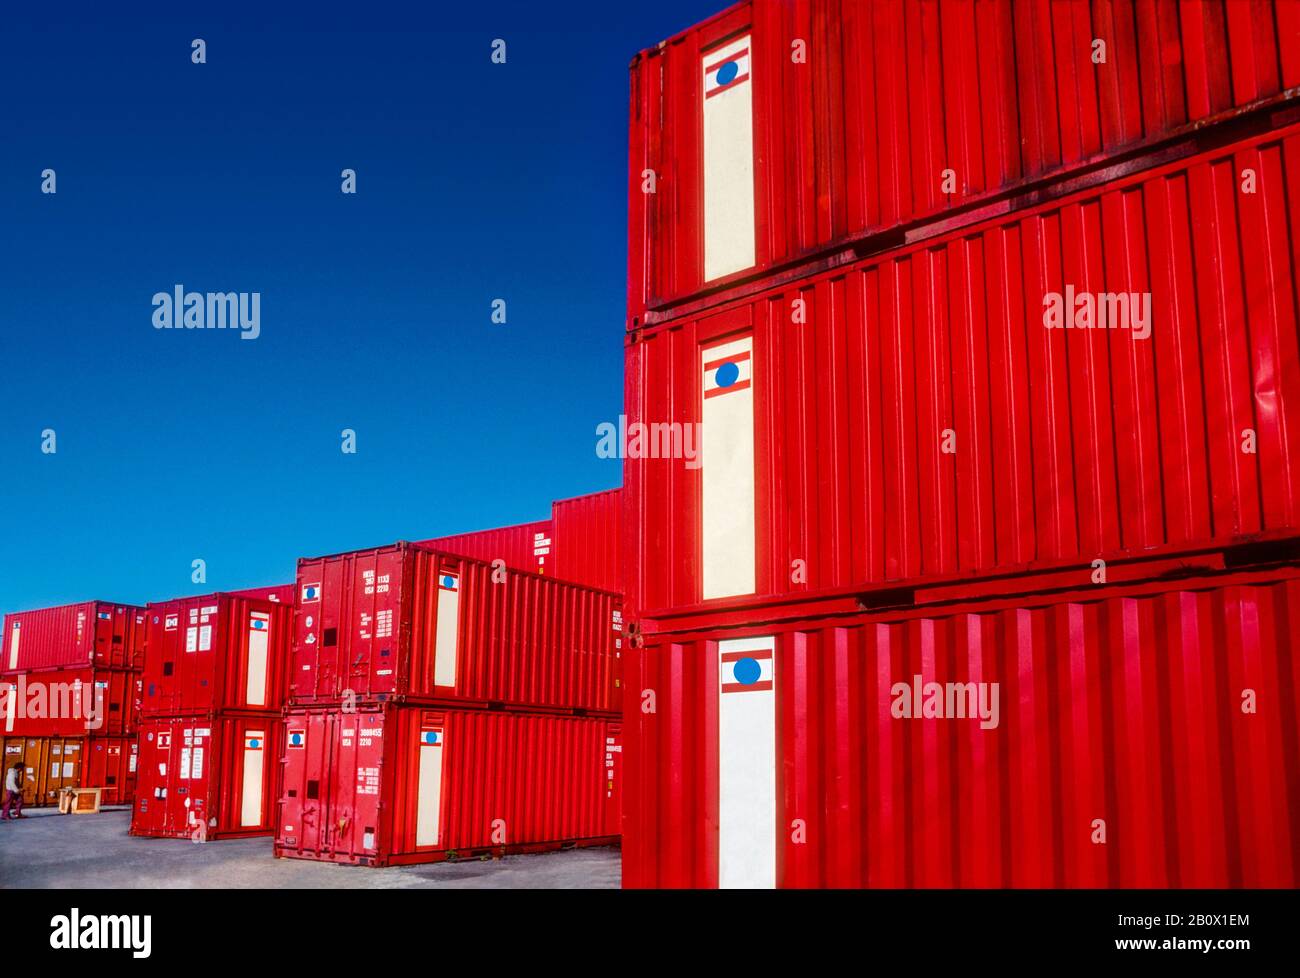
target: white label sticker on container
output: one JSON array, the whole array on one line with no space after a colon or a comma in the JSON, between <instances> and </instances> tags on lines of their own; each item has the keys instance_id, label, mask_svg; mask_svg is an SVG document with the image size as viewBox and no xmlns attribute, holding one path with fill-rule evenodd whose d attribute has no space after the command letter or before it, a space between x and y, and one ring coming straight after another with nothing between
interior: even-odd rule
<instances>
[{"instance_id":1,"label":"white label sticker on container","mask_svg":"<svg viewBox=\"0 0 1300 978\"><path fill-rule=\"evenodd\" d=\"M197 627L191 626L186 628L186 653L194 653L197 649Z\"/></svg>"},{"instance_id":2,"label":"white label sticker on container","mask_svg":"<svg viewBox=\"0 0 1300 978\"><path fill-rule=\"evenodd\" d=\"M195 747L193 752L192 775L193 779L198 779L202 778L203 768L204 748L200 747Z\"/></svg>"},{"instance_id":3,"label":"white label sticker on container","mask_svg":"<svg viewBox=\"0 0 1300 978\"><path fill-rule=\"evenodd\" d=\"M199 630L199 651L208 651L211 649L212 637L212 625L202 625Z\"/></svg>"},{"instance_id":4,"label":"white label sticker on container","mask_svg":"<svg viewBox=\"0 0 1300 978\"><path fill-rule=\"evenodd\" d=\"M63 764L63 776L65 779L73 777L73 762L65 761Z\"/></svg>"},{"instance_id":5,"label":"white label sticker on container","mask_svg":"<svg viewBox=\"0 0 1300 978\"><path fill-rule=\"evenodd\" d=\"M190 780L191 758L191 748L187 746L181 748L179 778L183 780Z\"/></svg>"}]
</instances>

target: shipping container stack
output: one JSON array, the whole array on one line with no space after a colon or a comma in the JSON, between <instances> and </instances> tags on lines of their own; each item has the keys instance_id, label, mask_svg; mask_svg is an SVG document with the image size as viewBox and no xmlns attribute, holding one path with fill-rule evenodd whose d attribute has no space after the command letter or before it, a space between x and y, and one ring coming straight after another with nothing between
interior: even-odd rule
<instances>
[{"instance_id":1,"label":"shipping container stack","mask_svg":"<svg viewBox=\"0 0 1300 978\"><path fill-rule=\"evenodd\" d=\"M929 4L753 1L735 6L632 61L626 399L629 430L682 431L678 451L629 453L623 483L628 615L624 886L1208 887L1300 885L1300 686L1300 366L1296 277L1300 202L1300 4L1046 3Z\"/></svg>"},{"instance_id":2,"label":"shipping container stack","mask_svg":"<svg viewBox=\"0 0 1300 978\"><path fill-rule=\"evenodd\" d=\"M282 714L287 695L293 585L182 598L149 604L146 610L139 782L130 827L132 835L200 840L273 834L284 724Z\"/></svg>"},{"instance_id":3,"label":"shipping container stack","mask_svg":"<svg viewBox=\"0 0 1300 978\"><path fill-rule=\"evenodd\" d=\"M5 615L1 674L4 769L21 762L24 768L24 806L56 806L64 788L101 788L101 805L130 804L136 777L135 735L139 716L144 610L133 606L93 601Z\"/></svg>"},{"instance_id":4,"label":"shipping container stack","mask_svg":"<svg viewBox=\"0 0 1300 978\"><path fill-rule=\"evenodd\" d=\"M619 595L421 544L404 543L299 561L276 856L376 866L618 841L622 767L620 693L615 685L617 654L622 639Z\"/></svg>"}]
</instances>

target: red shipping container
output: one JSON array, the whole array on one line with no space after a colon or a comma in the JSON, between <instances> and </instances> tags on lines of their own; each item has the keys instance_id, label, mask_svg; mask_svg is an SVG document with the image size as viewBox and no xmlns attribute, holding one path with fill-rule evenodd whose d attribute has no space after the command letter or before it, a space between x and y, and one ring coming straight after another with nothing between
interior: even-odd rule
<instances>
[{"instance_id":1,"label":"red shipping container","mask_svg":"<svg viewBox=\"0 0 1300 978\"><path fill-rule=\"evenodd\" d=\"M142 658L144 612L142 608L96 601L6 614L4 624L4 650L0 671L5 673L37 669L94 665L101 668L138 669Z\"/></svg>"},{"instance_id":2,"label":"red shipping container","mask_svg":"<svg viewBox=\"0 0 1300 978\"><path fill-rule=\"evenodd\" d=\"M101 805L130 804L135 781L137 748L134 738L111 737L3 736L5 770L18 760L25 764L23 804L36 807L57 805L59 793L64 787L101 788Z\"/></svg>"},{"instance_id":3,"label":"red shipping container","mask_svg":"<svg viewBox=\"0 0 1300 978\"><path fill-rule=\"evenodd\" d=\"M283 749L284 722L280 715L222 712L175 717L146 717L141 724L139 779L130 827L131 835L208 841L220 838L273 834L278 772Z\"/></svg>"},{"instance_id":4,"label":"red shipping container","mask_svg":"<svg viewBox=\"0 0 1300 978\"><path fill-rule=\"evenodd\" d=\"M421 545L487 562L502 560L507 567L544 574L548 572L548 558L552 551L552 521L546 520L447 536L421 541Z\"/></svg>"},{"instance_id":5,"label":"red shipping container","mask_svg":"<svg viewBox=\"0 0 1300 978\"><path fill-rule=\"evenodd\" d=\"M290 605L293 603L296 587L295 583L292 583L224 592L233 596L268 600L274 602Z\"/></svg>"},{"instance_id":6,"label":"red shipping container","mask_svg":"<svg viewBox=\"0 0 1300 978\"><path fill-rule=\"evenodd\" d=\"M759 0L740 4L638 55L631 64L629 200L628 328L643 326L667 309L718 287L848 251L892 247L923 224L1036 189L1040 181L1100 167L1135 152L1241 114L1245 107L1294 101L1300 81L1300 4L1161 0L927 2L819 0L797 3Z\"/></svg>"},{"instance_id":7,"label":"red shipping container","mask_svg":"<svg viewBox=\"0 0 1300 978\"><path fill-rule=\"evenodd\" d=\"M499 703L541 708L618 711L615 689L619 599L612 594L514 570L496 570L489 564L407 543L300 561L290 692L292 702L335 702L350 693L361 698L414 698L485 705Z\"/></svg>"},{"instance_id":8,"label":"red shipping container","mask_svg":"<svg viewBox=\"0 0 1300 978\"><path fill-rule=\"evenodd\" d=\"M1090 586L1044 592L1040 578L977 582L997 588L981 601L959 597L978 590L967 577L877 600L910 600L915 606L867 613L859 610L871 594L824 603L820 613L774 605L739 612L687 614L644 636L645 647L628 653L632 688L624 729L628 754L622 878L627 887L1294 887L1300 884L1300 722L1295 664L1300 643L1300 567L1289 566L1210 574L1186 580ZM1074 581L1089 581L1090 566L1075 567Z\"/></svg>"},{"instance_id":9,"label":"red shipping container","mask_svg":"<svg viewBox=\"0 0 1300 978\"><path fill-rule=\"evenodd\" d=\"M260 598L220 593L149 603L147 610L148 627L143 675L143 709L147 715L181 714L217 710L280 710L285 703L293 606Z\"/></svg>"},{"instance_id":10,"label":"red shipping container","mask_svg":"<svg viewBox=\"0 0 1300 978\"><path fill-rule=\"evenodd\" d=\"M101 805L131 805L135 794L138 768L138 744L135 737L114 737L92 736L84 739L80 787L101 787Z\"/></svg>"},{"instance_id":11,"label":"red shipping container","mask_svg":"<svg viewBox=\"0 0 1300 978\"><path fill-rule=\"evenodd\" d=\"M555 543L550 573L559 579L621 594L623 590L622 557L622 493L619 488L553 502L551 524Z\"/></svg>"},{"instance_id":12,"label":"red shipping container","mask_svg":"<svg viewBox=\"0 0 1300 978\"><path fill-rule=\"evenodd\" d=\"M1300 527L1300 356L1297 352L1296 229L1300 224L1300 127L1291 127L782 287L661 328L628 334L626 392L629 427L678 423L685 436L702 421L702 447L696 458L630 457L624 469L629 521L629 616L743 594L783 595L1219 541ZM1050 304L1071 293L1133 294L1135 311L1150 295L1149 337L1133 329L1045 329Z\"/></svg>"},{"instance_id":13,"label":"red shipping container","mask_svg":"<svg viewBox=\"0 0 1300 978\"><path fill-rule=\"evenodd\" d=\"M7 675L0 679L0 693L4 698L0 711L4 735L36 736L134 735L138 723L142 690L139 673L120 670L87 668L49 669Z\"/></svg>"},{"instance_id":14,"label":"red shipping container","mask_svg":"<svg viewBox=\"0 0 1300 978\"><path fill-rule=\"evenodd\" d=\"M376 866L584 845L606 845L618 842L622 759L620 723L609 719L488 711L475 711L390 705L346 713L333 709L289 712L275 855Z\"/></svg>"}]
</instances>

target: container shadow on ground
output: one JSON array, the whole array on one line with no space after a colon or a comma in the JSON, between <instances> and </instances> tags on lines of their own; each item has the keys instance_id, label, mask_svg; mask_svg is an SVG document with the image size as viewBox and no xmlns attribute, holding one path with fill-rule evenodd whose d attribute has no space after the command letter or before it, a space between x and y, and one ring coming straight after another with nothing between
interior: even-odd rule
<instances>
[{"instance_id":1,"label":"container shadow on ground","mask_svg":"<svg viewBox=\"0 0 1300 978\"><path fill-rule=\"evenodd\" d=\"M369 889L426 888L617 888L620 884L619 850L610 848L582 849L535 855L378 869L272 858L270 838L238 839L196 844L183 840L147 839L128 836L129 812L122 810L87 816L40 815L0 825L0 888L348 888Z\"/></svg>"}]
</instances>

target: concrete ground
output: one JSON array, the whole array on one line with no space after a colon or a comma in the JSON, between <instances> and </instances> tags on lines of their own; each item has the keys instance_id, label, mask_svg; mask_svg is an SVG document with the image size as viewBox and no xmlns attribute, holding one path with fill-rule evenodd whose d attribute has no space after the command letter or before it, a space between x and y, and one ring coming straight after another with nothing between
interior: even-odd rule
<instances>
[{"instance_id":1,"label":"concrete ground","mask_svg":"<svg viewBox=\"0 0 1300 978\"><path fill-rule=\"evenodd\" d=\"M197 844L184 840L136 838L128 835L129 811L122 808L85 816L63 816L28 810L29 818L0 824L0 888L196 888L617 888L620 884L620 857L617 848L576 849L544 854L377 869L272 857L271 838L236 839Z\"/></svg>"}]
</instances>

